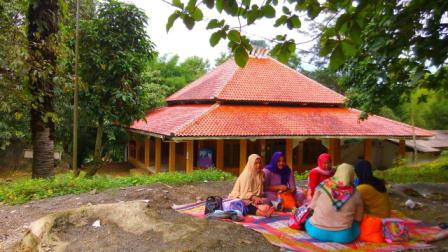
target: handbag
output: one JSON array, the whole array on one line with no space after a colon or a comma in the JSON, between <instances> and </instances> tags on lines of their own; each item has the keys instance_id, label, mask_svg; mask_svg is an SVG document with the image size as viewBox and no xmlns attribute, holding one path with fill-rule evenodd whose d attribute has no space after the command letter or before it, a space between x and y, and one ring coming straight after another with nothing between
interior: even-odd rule
<instances>
[{"instance_id":1,"label":"handbag","mask_svg":"<svg viewBox=\"0 0 448 252\"><path fill-rule=\"evenodd\" d=\"M212 213L217 210L223 210L223 201L221 197L217 196L208 196L205 202L205 207L204 214L206 215L210 213Z\"/></svg>"},{"instance_id":2,"label":"handbag","mask_svg":"<svg viewBox=\"0 0 448 252\"><path fill-rule=\"evenodd\" d=\"M382 220L384 237L386 242L390 243L394 242L407 241L409 240L409 233L408 228L406 224L403 220L396 218L386 218Z\"/></svg>"},{"instance_id":3,"label":"handbag","mask_svg":"<svg viewBox=\"0 0 448 252\"><path fill-rule=\"evenodd\" d=\"M305 230L305 224L308 219L313 215L313 209L309 208L306 206L301 206L301 207L294 209L289 221L288 224L289 227L294 229L301 230Z\"/></svg>"}]
</instances>

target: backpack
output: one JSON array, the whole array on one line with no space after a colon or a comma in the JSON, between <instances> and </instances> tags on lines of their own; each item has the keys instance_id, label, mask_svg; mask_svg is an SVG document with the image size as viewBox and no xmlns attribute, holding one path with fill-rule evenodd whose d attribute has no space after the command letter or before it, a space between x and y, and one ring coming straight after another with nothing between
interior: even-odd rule
<instances>
[{"instance_id":1,"label":"backpack","mask_svg":"<svg viewBox=\"0 0 448 252\"><path fill-rule=\"evenodd\" d=\"M217 196L210 196L206 199L205 204L205 208L204 213L205 215L211 213L212 213L216 210L223 210L223 201L221 197Z\"/></svg>"},{"instance_id":2,"label":"backpack","mask_svg":"<svg viewBox=\"0 0 448 252\"><path fill-rule=\"evenodd\" d=\"M384 237L385 241L389 243L403 241L408 241L409 239L409 234L408 229L406 224L403 220L395 218L386 218L382 220Z\"/></svg>"},{"instance_id":3,"label":"backpack","mask_svg":"<svg viewBox=\"0 0 448 252\"><path fill-rule=\"evenodd\" d=\"M304 230L306 221L313 215L313 209L309 208L306 206L302 206L292 211L294 212L293 213L290 217L288 224L289 227L295 229L300 230Z\"/></svg>"}]
</instances>

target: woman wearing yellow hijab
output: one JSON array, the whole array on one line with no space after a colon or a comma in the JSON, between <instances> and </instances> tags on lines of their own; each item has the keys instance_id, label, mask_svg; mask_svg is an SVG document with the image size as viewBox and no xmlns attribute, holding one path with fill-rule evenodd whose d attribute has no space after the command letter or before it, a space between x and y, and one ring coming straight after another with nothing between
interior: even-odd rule
<instances>
[{"instance_id":1,"label":"woman wearing yellow hijab","mask_svg":"<svg viewBox=\"0 0 448 252\"><path fill-rule=\"evenodd\" d=\"M260 215L268 217L274 212L274 208L266 204L264 204L265 200L262 196L263 192L263 168L260 155L253 154L249 156L246 166L244 170L240 175L236 181L232 191L229 195L229 199L242 199L248 209L248 214L253 214Z\"/></svg>"}]
</instances>

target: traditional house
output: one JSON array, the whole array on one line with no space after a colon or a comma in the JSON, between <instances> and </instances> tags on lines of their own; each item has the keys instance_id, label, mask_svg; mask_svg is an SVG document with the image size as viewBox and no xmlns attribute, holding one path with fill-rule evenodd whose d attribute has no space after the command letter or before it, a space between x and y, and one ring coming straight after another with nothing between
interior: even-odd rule
<instances>
[{"instance_id":1,"label":"traditional house","mask_svg":"<svg viewBox=\"0 0 448 252\"><path fill-rule=\"evenodd\" d=\"M405 156L405 140L412 138L413 128L409 125L378 116L371 116L366 120L359 120L361 111L344 107L344 96L303 75L270 57L257 57L251 56L245 68L238 68L233 59L229 60L167 98L167 106L150 111L146 115L144 120L135 121L129 128L130 137L128 152L128 159L134 166L146 168L153 172L170 171L184 171L188 172L201 167L214 166L220 169L237 174L244 168L248 155L258 152L267 162L273 152L279 150L284 152L289 166L299 171L315 166L317 157L320 153L327 152L331 154L334 164L341 163L341 146L351 139L359 139L363 141L361 152L366 159L372 159L372 139L398 139L400 147L398 155ZM431 132L415 127L415 133L418 138L426 138L432 136Z\"/></svg>"}]
</instances>

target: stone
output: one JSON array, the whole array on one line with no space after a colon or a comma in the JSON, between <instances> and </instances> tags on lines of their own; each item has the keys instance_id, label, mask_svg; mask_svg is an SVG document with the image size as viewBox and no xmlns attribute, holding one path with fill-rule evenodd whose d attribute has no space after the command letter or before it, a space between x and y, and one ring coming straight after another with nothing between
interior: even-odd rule
<instances>
[{"instance_id":1,"label":"stone","mask_svg":"<svg viewBox=\"0 0 448 252\"><path fill-rule=\"evenodd\" d=\"M413 189L409 188L406 188L402 191L407 195L413 197L421 198L424 196L421 194L417 191Z\"/></svg>"},{"instance_id":2,"label":"stone","mask_svg":"<svg viewBox=\"0 0 448 252\"><path fill-rule=\"evenodd\" d=\"M97 221L93 222L92 227L98 228L102 226L101 225L100 220L95 220Z\"/></svg>"},{"instance_id":3,"label":"stone","mask_svg":"<svg viewBox=\"0 0 448 252\"><path fill-rule=\"evenodd\" d=\"M410 209L414 209L416 207L416 203L411 199L409 199L405 202L405 206Z\"/></svg>"},{"instance_id":4,"label":"stone","mask_svg":"<svg viewBox=\"0 0 448 252\"><path fill-rule=\"evenodd\" d=\"M94 195L97 194L97 190L95 189L91 190L89 193L90 195Z\"/></svg>"}]
</instances>

